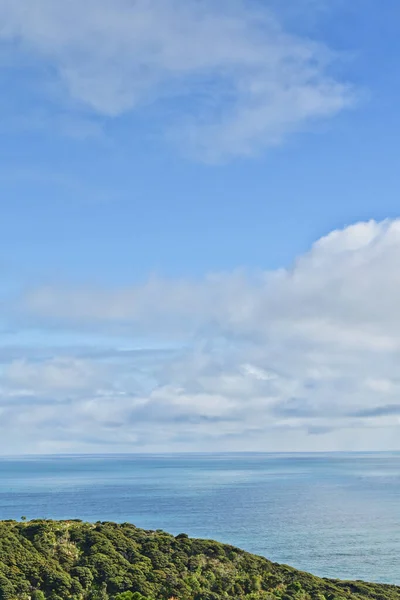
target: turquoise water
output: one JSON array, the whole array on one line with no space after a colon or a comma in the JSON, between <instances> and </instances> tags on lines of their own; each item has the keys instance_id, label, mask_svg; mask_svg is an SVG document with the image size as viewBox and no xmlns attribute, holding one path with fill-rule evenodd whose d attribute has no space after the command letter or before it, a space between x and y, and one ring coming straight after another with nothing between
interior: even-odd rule
<instances>
[{"instance_id":1,"label":"turquoise water","mask_svg":"<svg viewBox=\"0 0 400 600\"><path fill-rule=\"evenodd\" d=\"M0 518L41 518L128 521L147 529L163 529L173 533L186 532L192 536L212 538L239 546L247 550L319 575L395 583L400 583L400 453L385 454L278 455L274 454L84 456L0 459Z\"/></svg>"}]
</instances>

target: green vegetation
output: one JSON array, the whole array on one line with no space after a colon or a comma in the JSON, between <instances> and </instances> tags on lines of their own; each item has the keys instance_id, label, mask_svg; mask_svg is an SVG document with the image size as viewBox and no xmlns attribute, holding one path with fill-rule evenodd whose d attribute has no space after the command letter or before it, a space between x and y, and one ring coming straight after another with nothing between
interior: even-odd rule
<instances>
[{"instance_id":1,"label":"green vegetation","mask_svg":"<svg viewBox=\"0 0 400 600\"><path fill-rule=\"evenodd\" d=\"M180 600L217 600L227 598L254 600L337 600L353 599L400 600L400 587L393 586L321 579L285 566L279 565L230 546L207 540L190 539L184 533L175 537L162 531L144 531L130 524L118 524L107 522L91 524L78 521L52 521L37 520L24 522L0 521L0 600L167 600L173 598Z\"/></svg>"}]
</instances>

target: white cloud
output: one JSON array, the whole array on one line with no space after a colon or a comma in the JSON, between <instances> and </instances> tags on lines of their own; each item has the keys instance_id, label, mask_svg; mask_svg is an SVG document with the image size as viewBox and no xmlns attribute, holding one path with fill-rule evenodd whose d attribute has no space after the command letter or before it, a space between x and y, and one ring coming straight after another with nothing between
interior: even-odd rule
<instances>
[{"instance_id":1,"label":"white cloud","mask_svg":"<svg viewBox=\"0 0 400 600\"><path fill-rule=\"evenodd\" d=\"M400 322L397 316L400 293L400 221L393 221L360 223L332 233L316 242L310 251L298 259L292 268L270 272L213 274L200 281L180 281L153 279L144 284L115 291L85 288L79 289L60 289L49 286L33 290L25 299L25 308L39 316L89 322L130 323L146 333L191 333L218 329L221 333L283 340L287 338L309 344L318 343L335 347L348 347L366 350L395 350L399 348Z\"/></svg>"},{"instance_id":2,"label":"white cloud","mask_svg":"<svg viewBox=\"0 0 400 600\"><path fill-rule=\"evenodd\" d=\"M101 381L102 374L99 368L89 361L80 360L75 358L60 357L49 360L38 361L18 360L13 360L4 367L0 381L11 390L14 396L19 389L19 395L36 395L41 394L54 396L55 394L76 392L86 390L92 390L94 385Z\"/></svg>"},{"instance_id":3,"label":"white cloud","mask_svg":"<svg viewBox=\"0 0 400 600\"><path fill-rule=\"evenodd\" d=\"M335 57L326 47L284 31L269 8L256 9L251 1L139 0L89 0L85 2L54 0L0 0L0 39L30 56L35 56L49 65L71 98L94 113L106 117L115 117L154 102L164 105L164 114L170 114L166 128L193 152L209 161L226 159L236 155L249 155L262 148L279 143L289 134L305 127L309 121L334 115L353 102L354 95L349 86L329 75L329 64Z\"/></svg>"},{"instance_id":4,"label":"white cloud","mask_svg":"<svg viewBox=\"0 0 400 600\"><path fill-rule=\"evenodd\" d=\"M155 281L121 291L81 290L61 290L51 287L33 292L24 299L24 308L45 327L85 325L86 331L114 331L115 323L123 322L127 337L140 329L142 336L174 336L175 329L186 346L153 362L144 362L133 354L122 359L119 352L86 361L61 358L11 363L4 369L0 424L8 435L24 426L21 421L33 423L33 439L20 441L31 449L63 440L75 449L154 450L277 450L400 449L400 410L398 365L400 357L400 221L359 223L323 237L289 269L252 275L240 274L213 275L200 282ZM26 388L31 392L29 404L23 399ZM26 402L22 415L17 402ZM47 401L54 393L58 403Z\"/></svg>"}]
</instances>

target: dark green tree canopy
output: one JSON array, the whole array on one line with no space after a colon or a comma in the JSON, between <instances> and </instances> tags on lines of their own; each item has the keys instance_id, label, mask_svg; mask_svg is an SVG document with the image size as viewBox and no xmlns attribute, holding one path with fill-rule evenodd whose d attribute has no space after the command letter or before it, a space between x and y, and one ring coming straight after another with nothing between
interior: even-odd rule
<instances>
[{"instance_id":1,"label":"dark green tree canopy","mask_svg":"<svg viewBox=\"0 0 400 600\"><path fill-rule=\"evenodd\" d=\"M209 540L190 539L183 533L175 537L162 531L144 531L128 523L120 524L105 522L91 524L78 521L36 521L0 521L0 600L219 600L232 598L242 600L400 600L400 587L359 582L345 582L322 579L247 553L234 547Z\"/></svg>"}]
</instances>

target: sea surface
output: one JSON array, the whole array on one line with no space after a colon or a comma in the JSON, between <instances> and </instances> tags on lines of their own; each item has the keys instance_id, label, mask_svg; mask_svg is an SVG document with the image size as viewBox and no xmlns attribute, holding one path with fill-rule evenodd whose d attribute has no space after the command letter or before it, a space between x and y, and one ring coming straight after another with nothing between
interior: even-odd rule
<instances>
[{"instance_id":1,"label":"sea surface","mask_svg":"<svg viewBox=\"0 0 400 600\"><path fill-rule=\"evenodd\" d=\"M215 539L322 576L365 580L400 584L400 453L380 454L231 454L81 456L13 458L0 459L0 519L39 518L96 520L106 521L129 522L146 529L163 529L174 534L185 532L192 536Z\"/></svg>"}]
</instances>

